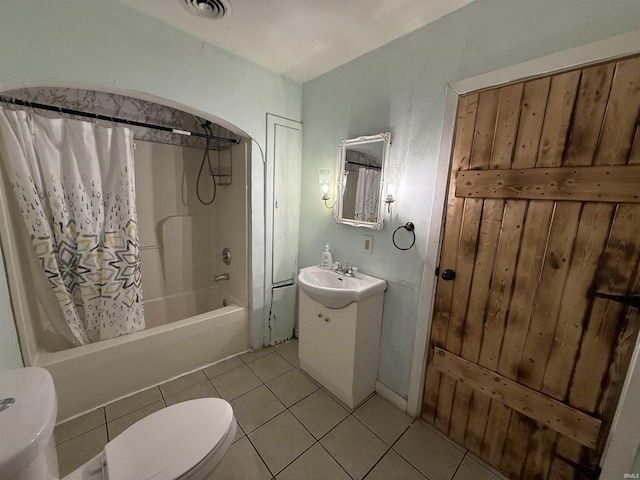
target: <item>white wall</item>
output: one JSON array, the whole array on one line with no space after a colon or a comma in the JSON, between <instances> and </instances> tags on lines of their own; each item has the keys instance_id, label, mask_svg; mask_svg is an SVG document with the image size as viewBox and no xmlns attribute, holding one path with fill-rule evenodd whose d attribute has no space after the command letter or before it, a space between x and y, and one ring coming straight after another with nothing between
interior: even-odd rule
<instances>
[{"instance_id":1,"label":"white wall","mask_svg":"<svg viewBox=\"0 0 640 480\"><path fill-rule=\"evenodd\" d=\"M67 0L63 2L33 0L29 2L1 2L0 10L0 92L20 87L47 85L80 87L130 95L174 106L220 122L237 132L241 130L265 146L265 117L268 112L295 119L301 118L301 86L285 78L212 45L207 44L164 23L146 16L117 2L94 0ZM264 325L263 321L264 222L262 157L258 148L252 148L251 230L252 234L252 288L251 297L253 342L258 345L262 342ZM13 327L10 315L0 318L0 337L9 338ZM7 309L6 287L0 286L0 308Z\"/></svg>"},{"instance_id":2,"label":"white wall","mask_svg":"<svg viewBox=\"0 0 640 480\"><path fill-rule=\"evenodd\" d=\"M550 0L524 1L477 0L466 7L305 84L303 96L303 120L305 127L302 188L302 202L300 252L300 267L318 264L324 243L331 242L334 259L360 266L362 271L385 279L390 283L385 299L378 379L405 398L408 392L427 241L430 236L429 221L433 201L438 153L442 128L446 87L449 83L635 29L640 25L640 2L633 0L618 0L612 3L595 0ZM393 207L393 213L379 232L334 224L331 211L325 209L318 192L316 168L330 167L335 174L338 140L389 130L392 135L391 162L403 164L397 201ZM417 240L415 247L405 252L393 248L391 236L394 229L408 221L415 223ZM363 255L361 247L363 234L374 236L373 255ZM431 272L437 265L427 265ZM432 277L424 282L432 285Z\"/></svg>"}]
</instances>

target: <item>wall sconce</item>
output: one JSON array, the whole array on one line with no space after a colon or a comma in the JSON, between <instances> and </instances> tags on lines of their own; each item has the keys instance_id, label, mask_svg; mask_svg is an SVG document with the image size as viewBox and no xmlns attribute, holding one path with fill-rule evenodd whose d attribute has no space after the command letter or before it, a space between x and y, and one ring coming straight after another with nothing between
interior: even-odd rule
<instances>
[{"instance_id":1,"label":"wall sconce","mask_svg":"<svg viewBox=\"0 0 640 480\"><path fill-rule=\"evenodd\" d=\"M325 168L323 169L318 169L319 181L320 188L322 196L321 197L325 204L326 208L333 208L333 206L328 206L326 201L330 199L329 191L330 193L331 179L330 169Z\"/></svg>"},{"instance_id":2,"label":"wall sconce","mask_svg":"<svg viewBox=\"0 0 640 480\"><path fill-rule=\"evenodd\" d=\"M385 164L384 181L384 201L387 205L387 210L390 215L391 212L391 204L395 202L397 194L398 183L400 170L401 165L397 164Z\"/></svg>"}]
</instances>

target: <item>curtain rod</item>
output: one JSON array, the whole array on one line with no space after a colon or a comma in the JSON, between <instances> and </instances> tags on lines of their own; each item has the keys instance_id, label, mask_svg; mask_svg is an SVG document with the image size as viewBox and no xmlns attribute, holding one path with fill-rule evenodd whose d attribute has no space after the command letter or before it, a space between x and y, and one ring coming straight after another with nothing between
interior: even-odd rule
<instances>
[{"instance_id":1,"label":"curtain rod","mask_svg":"<svg viewBox=\"0 0 640 480\"><path fill-rule=\"evenodd\" d=\"M41 109L60 113L86 117L89 118L124 124L163 131L181 135L205 138L213 140L239 144L239 140L190 131L169 127L113 117L71 109L36 103L8 97L0 96L0 102L33 108Z\"/></svg>"},{"instance_id":2,"label":"curtain rod","mask_svg":"<svg viewBox=\"0 0 640 480\"><path fill-rule=\"evenodd\" d=\"M359 166L362 166L366 168L377 170L381 170L381 167L373 165L366 165L368 164L352 161L347 160L346 163Z\"/></svg>"}]
</instances>

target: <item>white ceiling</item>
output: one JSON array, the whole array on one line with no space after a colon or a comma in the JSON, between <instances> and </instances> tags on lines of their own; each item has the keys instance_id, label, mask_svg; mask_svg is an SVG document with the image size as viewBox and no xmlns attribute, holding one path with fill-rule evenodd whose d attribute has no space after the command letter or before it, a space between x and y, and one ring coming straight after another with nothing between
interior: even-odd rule
<instances>
[{"instance_id":1,"label":"white ceiling","mask_svg":"<svg viewBox=\"0 0 640 480\"><path fill-rule=\"evenodd\" d=\"M192 15L180 4L180 0L120 0L124 3L148 15L162 20L211 43L301 83L316 77L459 8L473 0L227 0L232 10L229 15L221 19L207 19Z\"/></svg>"}]
</instances>

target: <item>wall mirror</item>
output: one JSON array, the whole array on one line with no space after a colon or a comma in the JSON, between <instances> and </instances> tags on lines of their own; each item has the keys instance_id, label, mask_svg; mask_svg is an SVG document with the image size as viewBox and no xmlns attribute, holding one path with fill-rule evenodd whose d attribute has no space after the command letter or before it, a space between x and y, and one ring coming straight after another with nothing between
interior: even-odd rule
<instances>
[{"instance_id":1,"label":"wall mirror","mask_svg":"<svg viewBox=\"0 0 640 480\"><path fill-rule=\"evenodd\" d=\"M385 166L388 162L390 142L390 132L386 132L375 135L343 140L339 141L339 152L336 181L337 193L337 202L335 212L336 223L369 228L378 230L382 229L383 219L383 207L382 190L384 179Z\"/></svg>"}]
</instances>

